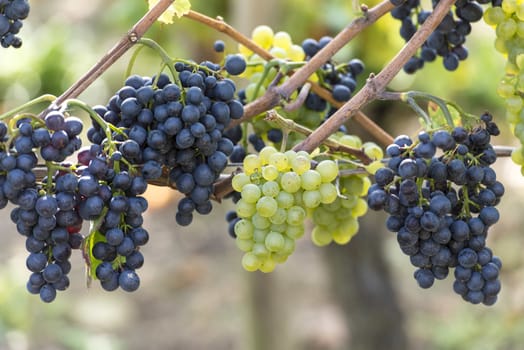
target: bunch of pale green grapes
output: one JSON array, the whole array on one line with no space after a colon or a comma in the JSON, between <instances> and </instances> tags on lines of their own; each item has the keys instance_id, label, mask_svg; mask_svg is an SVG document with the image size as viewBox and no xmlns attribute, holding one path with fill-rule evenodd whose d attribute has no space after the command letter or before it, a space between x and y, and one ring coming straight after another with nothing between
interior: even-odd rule
<instances>
[{"instance_id":1,"label":"bunch of pale green grapes","mask_svg":"<svg viewBox=\"0 0 524 350\"><path fill-rule=\"evenodd\" d=\"M305 61L306 57L305 53L301 45L294 44L292 38L287 32L281 31L275 33L272 28L266 25L259 25L252 30L251 40L269 52L276 58L288 62L291 64ZM265 93L268 86L276 76L278 67L276 66L269 68L266 73L265 70L269 63L257 54L251 51L240 43L238 49L239 53L244 57L247 63L247 69L239 76L249 80L243 91L246 103L252 101ZM293 120L308 128L313 129L319 126L323 118L323 113L321 113L304 108L300 108L294 111L278 111L285 117ZM266 139L267 132L274 127L262 119L263 117L253 118L254 132ZM291 134L287 142L287 146L293 146L304 138L299 134ZM313 74L310 78L311 81L318 81L317 75ZM297 93L295 92L290 98L295 98ZM288 78L283 77L282 82Z\"/></svg>"},{"instance_id":2,"label":"bunch of pale green grapes","mask_svg":"<svg viewBox=\"0 0 524 350\"><path fill-rule=\"evenodd\" d=\"M305 54L301 46L293 43L291 36L286 32L282 31L275 33L268 25L259 25L252 30L251 40L270 53L276 58L292 62L299 62L305 60ZM249 79L249 83L245 89L246 101L249 102L261 96L265 93L267 87L275 77L277 72L277 67L271 68L265 78L262 76L267 62L261 57L250 50L241 44L238 45L239 54L243 55L247 63L247 68L241 76Z\"/></svg>"},{"instance_id":3,"label":"bunch of pale green grapes","mask_svg":"<svg viewBox=\"0 0 524 350\"><path fill-rule=\"evenodd\" d=\"M484 14L484 19L486 23L496 28L496 37L495 46L496 50L504 54L507 58L507 63L505 69L505 75L502 79L497 89L497 93L505 100L506 113L506 117L512 128L513 133L519 140L521 144L512 154L513 161L521 166L521 170L524 175L524 128L524 49L524 2L515 0L503 0L500 7L491 7L487 9Z\"/></svg>"},{"instance_id":4,"label":"bunch of pale green grapes","mask_svg":"<svg viewBox=\"0 0 524 350\"><path fill-rule=\"evenodd\" d=\"M383 167L381 160L383 157L383 151L379 146L372 142L368 142L362 143L361 139L355 135L333 135L340 144L357 149L362 149L367 156L374 161L367 166L358 165L351 162L338 161L340 175L337 185L339 193L335 201L331 203L323 203L317 208L309 212L315 226L312 231L312 242L318 246L324 246L334 242L341 245L349 242L354 235L358 232L359 228L358 218L362 216L367 212L368 206L366 200L364 199L371 184L368 174L374 174L379 168ZM357 170L363 167L367 171L364 173Z\"/></svg>"},{"instance_id":5,"label":"bunch of pale green grapes","mask_svg":"<svg viewBox=\"0 0 524 350\"><path fill-rule=\"evenodd\" d=\"M272 272L278 263L284 263L295 248L295 240L303 236L305 229L304 222L308 211L317 208L323 204L333 203L337 198L337 189L334 182L338 175L338 166L333 160L323 160L316 165L315 169L311 168L311 156L306 152L287 151L283 153L268 145L258 155L250 154L243 161L243 172L235 175L232 181L233 189L241 194L241 198L236 204L236 212L240 219L234 226L237 247L245 253L242 259L242 265L246 271Z\"/></svg>"}]
</instances>

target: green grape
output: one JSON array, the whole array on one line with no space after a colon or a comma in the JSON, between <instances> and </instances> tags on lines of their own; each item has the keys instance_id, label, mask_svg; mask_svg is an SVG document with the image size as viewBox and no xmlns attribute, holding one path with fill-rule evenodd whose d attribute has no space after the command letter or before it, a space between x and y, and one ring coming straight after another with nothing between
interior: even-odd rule
<instances>
[{"instance_id":1,"label":"green grape","mask_svg":"<svg viewBox=\"0 0 524 350\"><path fill-rule=\"evenodd\" d=\"M287 229L287 223L283 222L285 223L278 224L274 223L273 222L270 228L271 231L279 232L281 233L285 233Z\"/></svg>"},{"instance_id":2,"label":"green grape","mask_svg":"<svg viewBox=\"0 0 524 350\"><path fill-rule=\"evenodd\" d=\"M269 181L273 181L277 179L278 179L279 174L279 170L273 165L267 165L262 168L262 175L265 180Z\"/></svg>"},{"instance_id":3,"label":"green grape","mask_svg":"<svg viewBox=\"0 0 524 350\"><path fill-rule=\"evenodd\" d=\"M324 227L318 225L313 228L311 236L312 241L315 245L320 246L325 246L331 243L333 240L331 233Z\"/></svg>"},{"instance_id":4,"label":"green grape","mask_svg":"<svg viewBox=\"0 0 524 350\"><path fill-rule=\"evenodd\" d=\"M255 27L253 31L252 32L251 37L254 42L263 48L267 50L268 49L272 46L273 43L274 33L270 26L264 25L260 25L256 27Z\"/></svg>"},{"instance_id":5,"label":"green grape","mask_svg":"<svg viewBox=\"0 0 524 350\"><path fill-rule=\"evenodd\" d=\"M315 170L320 174L322 182L327 183L334 181L338 175L338 166L334 161L330 160L323 160L316 166Z\"/></svg>"},{"instance_id":6,"label":"green grape","mask_svg":"<svg viewBox=\"0 0 524 350\"><path fill-rule=\"evenodd\" d=\"M276 153L279 153L275 148L270 146L265 146L259 153L259 155L260 161L262 165L266 165L269 164L269 159L271 156L272 155Z\"/></svg>"},{"instance_id":7,"label":"green grape","mask_svg":"<svg viewBox=\"0 0 524 350\"><path fill-rule=\"evenodd\" d=\"M302 183L301 177L295 172L287 172L281 175L280 185L283 190L290 193L294 193L300 190Z\"/></svg>"},{"instance_id":8,"label":"green grape","mask_svg":"<svg viewBox=\"0 0 524 350\"><path fill-rule=\"evenodd\" d=\"M260 215L257 213L256 213L251 217L251 221L255 229L266 229L270 227L271 223L269 219Z\"/></svg>"},{"instance_id":9,"label":"green grape","mask_svg":"<svg viewBox=\"0 0 524 350\"><path fill-rule=\"evenodd\" d=\"M269 158L269 164L275 166L278 170L280 172L288 171L290 167L290 165L287 157L284 153L278 152L274 152L276 153L271 154Z\"/></svg>"},{"instance_id":10,"label":"green grape","mask_svg":"<svg viewBox=\"0 0 524 350\"><path fill-rule=\"evenodd\" d=\"M287 216L287 210L283 208L278 208L275 214L269 218L269 221L273 224L282 224L286 222Z\"/></svg>"},{"instance_id":11,"label":"green grape","mask_svg":"<svg viewBox=\"0 0 524 350\"><path fill-rule=\"evenodd\" d=\"M305 172L311 169L311 161L309 158L302 155L297 155L291 162L291 166L293 171L297 173L298 175L302 175Z\"/></svg>"},{"instance_id":12,"label":"green grape","mask_svg":"<svg viewBox=\"0 0 524 350\"><path fill-rule=\"evenodd\" d=\"M282 250L284 248L285 244L285 240L282 234L278 232L271 231L266 237L265 242L266 247L269 251L274 252L278 252Z\"/></svg>"},{"instance_id":13,"label":"green grape","mask_svg":"<svg viewBox=\"0 0 524 350\"><path fill-rule=\"evenodd\" d=\"M515 0L506 0L502 1L501 7L505 15L512 15L517 9L517 1Z\"/></svg>"},{"instance_id":14,"label":"green grape","mask_svg":"<svg viewBox=\"0 0 524 350\"><path fill-rule=\"evenodd\" d=\"M236 204L236 209L237 215L241 218L249 218L255 214L257 210L257 209L256 205L252 203L248 203L242 199L240 199Z\"/></svg>"},{"instance_id":15,"label":"green grape","mask_svg":"<svg viewBox=\"0 0 524 350\"><path fill-rule=\"evenodd\" d=\"M252 238L253 237L254 227L251 221L246 219L242 219L238 221L237 222L234 227L234 231L238 239L240 239L247 240Z\"/></svg>"},{"instance_id":16,"label":"green grape","mask_svg":"<svg viewBox=\"0 0 524 350\"><path fill-rule=\"evenodd\" d=\"M517 25L515 21L511 18L507 18L498 24L496 30L497 37L499 37L506 40L509 39L516 33L517 29Z\"/></svg>"},{"instance_id":17,"label":"green grape","mask_svg":"<svg viewBox=\"0 0 524 350\"><path fill-rule=\"evenodd\" d=\"M246 239L236 238L235 241L236 241L236 245L240 250L244 252L248 252L251 251L254 244L252 239Z\"/></svg>"},{"instance_id":18,"label":"green grape","mask_svg":"<svg viewBox=\"0 0 524 350\"><path fill-rule=\"evenodd\" d=\"M302 195L303 202L306 208L312 209L317 207L321 204L322 198L320 191L316 190L305 190Z\"/></svg>"},{"instance_id":19,"label":"green grape","mask_svg":"<svg viewBox=\"0 0 524 350\"><path fill-rule=\"evenodd\" d=\"M288 209L287 222L287 223L291 225L298 225L303 224L306 214L305 210L301 207L299 206L294 206Z\"/></svg>"},{"instance_id":20,"label":"green grape","mask_svg":"<svg viewBox=\"0 0 524 350\"><path fill-rule=\"evenodd\" d=\"M256 172L260 170L261 166L262 166L261 161L257 155L249 154L244 158L243 163L243 169L245 174L249 176Z\"/></svg>"},{"instance_id":21,"label":"green grape","mask_svg":"<svg viewBox=\"0 0 524 350\"><path fill-rule=\"evenodd\" d=\"M275 33L273 39L273 45L284 50L288 50L292 45L292 39L290 35L286 32L282 31L278 31L280 32Z\"/></svg>"},{"instance_id":22,"label":"green grape","mask_svg":"<svg viewBox=\"0 0 524 350\"><path fill-rule=\"evenodd\" d=\"M264 259L268 258L270 256L270 252L266 247L265 243L255 243L253 246L252 252L258 257Z\"/></svg>"},{"instance_id":23,"label":"green grape","mask_svg":"<svg viewBox=\"0 0 524 350\"><path fill-rule=\"evenodd\" d=\"M278 208L278 204L274 198L267 196L262 196L256 204L256 212L257 212L262 216L268 218L274 215L276 212Z\"/></svg>"},{"instance_id":24,"label":"green grape","mask_svg":"<svg viewBox=\"0 0 524 350\"><path fill-rule=\"evenodd\" d=\"M233 189L237 192L241 192L244 185L251 183L250 182L250 177L244 173L240 173L236 175L235 175L232 180L232 185Z\"/></svg>"},{"instance_id":25,"label":"green grape","mask_svg":"<svg viewBox=\"0 0 524 350\"><path fill-rule=\"evenodd\" d=\"M262 192L264 196L275 197L281 192L280 187L278 183L274 181L266 181L262 186Z\"/></svg>"},{"instance_id":26,"label":"green grape","mask_svg":"<svg viewBox=\"0 0 524 350\"><path fill-rule=\"evenodd\" d=\"M242 187L241 192L241 197L245 202L250 203L255 203L258 201L262 194L260 188L256 185L251 183L247 183Z\"/></svg>"},{"instance_id":27,"label":"green grape","mask_svg":"<svg viewBox=\"0 0 524 350\"><path fill-rule=\"evenodd\" d=\"M362 146L364 153L370 158L374 160L381 160L383 157L383 151L381 147L376 144L372 142L367 142L362 145Z\"/></svg>"},{"instance_id":28,"label":"green grape","mask_svg":"<svg viewBox=\"0 0 524 350\"><path fill-rule=\"evenodd\" d=\"M504 20L505 16L504 12L501 7L490 7L485 10L485 11L483 16L486 23L493 26L498 24L503 20Z\"/></svg>"},{"instance_id":29,"label":"green grape","mask_svg":"<svg viewBox=\"0 0 524 350\"><path fill-rule=\"evenodd\" d=\"M288 224L286 232L286 235L291 238L295 239L295 240L300 238L304 235L305 231L303 224L295 225Z\"/></svg>"},{"instance_id":30,"label":"green grape","mask_svg":"<svg viewBox=\"0 0 524 350\"><path fill-rule=\"evenodd\" d=\"M265 258L261 265L260 264L259 269L261 272L268 273L273 272L276 267L276 263L270 256L266 258Z\"/></svg>"},{"instance_id":31,"label":"green grape","mask_svg":"<svg viewBox=\"0 0 524 350\"><path fill-rule=\"evenodd\" d=\"M259 243L263 243L265 240L265 238L269 232L269 227L270 227L269 225L267 229L255 229L253 234L253 238L254 242Z\"/></svg>"},{"instance_id":32,"label":"green grape","mask_svg":"<svg viewBox=\"0 0 524 350\"><path fill-rule=\"evenodd\" d=\"M251 272L255 271L259 268L261 264L261 260L253 253L252 252L248 252L243 255L241 263L244 269Z\"/></svg>"},{"instance_id":33,"label":"green grape","mask_svg":"<svg viewBox=\"0 0 524 350\"><path fill-rule=\"evenodd\" d=\"M335 201L338 195L337 190L335 185L329 182L327 183L322 183L319 188L319 192L321 197L321 203L326 204L327 204L331 203Z\"/></svg>"},{"instance_id":34,"label":"green grape","mask_svg":"<svg viewBox=\"0 0 524 350\"><path fill-rule=\"evenodd\" d=\"M290 255L294 252L296 246L295 241L295 240L287 236L284 236L285 243L281 251L280 252L281 254Z\"/></svg>"},{"instance_id":35,"label":"green grape","mask_svg":"<svg viewBox=\"0 0 524 350\"><path fill-rule=\"evenodd\" d=\"M277 202L279 207L286 209L290 208L294 203L294 195L288 192L284 191L280 191L276 197Z\"/></svg>"},{"instance_id":36,"label":"green grape","mask_svg":"<svg viewBox=\"0 0 524 350\"><path fill-rule=\"evenodd\" d=\"M315 190L319 188L319 187L322 182L322 180L321 176L318 171L314 170L307 170L307 171L303 173L300 177L302 182L301 187L305 190Z\"/></svg>"}]
</instances>

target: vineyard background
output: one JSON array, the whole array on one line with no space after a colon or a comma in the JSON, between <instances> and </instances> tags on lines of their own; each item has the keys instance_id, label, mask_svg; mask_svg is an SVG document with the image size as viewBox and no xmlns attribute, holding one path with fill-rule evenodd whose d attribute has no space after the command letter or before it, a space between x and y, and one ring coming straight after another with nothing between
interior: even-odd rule
<instances>
[{"instance_id":1,"label":"vineyard background","mask_svg":"<svg viewBox=\"0 0 524 350\"><path fill-rule=\"evenodd\" d=\"M0 212L0 222L5 223L0 236L0 349L266 349L347 349L369 349L384 343L391 349L460 349L515 349L524 342L524 261L521 251L524 220L522 214L524 181L517 166L508 159L499 159L495 167L508 192L500 205L501 221L490 232L490 244L505 264L501 274L503 288L498 302L494 307L474 306L464 303L452 290L450 281L441 281L431 290L420 290L412 277L413 268L399 250L393 235L384 229L384 213L368 212L358 236L346 247L315 248L308 239L299 240L296 253L271 275L245 273L240 265L240 254L226 233L225 212L233 208L231 203L218 204L210 216L197 218L188 229L175 225L174 207L178 198L174 191L151 186L148 199L152 208L145 215L145 226L151 234L150 243L142 249L147 262L141 271L142 287L135 293L106 293L96 284L86 290L82 262L78 252L72 259L71 288L51 305L45 305L25 291L26 272L23 240L10 222L8 209ZM0 59L0 111L5 111L43 93L59 95L108 50L147 9L144 1L34 1L21 35L25 43L20 50L1 50ZM494 90L503 72L503 59L492 47L494 34L486 24L476 23L467 44L471 56L453 73L445 72L440 63L430 64L414 77L401 73L389 87L400 91L421 90L458 102L464 109L477 114L489 109L503 130L494 144L512 144L507 127L503 125L504 110ZM276 30L287 30L295 41L334 34L350 21L352 10L349 1L294 0L257 2L253 0L207 1L192 0L193 9L211 16L221 15L241 32L248 34L257 24L268 24ZM227 52L237 47L223 35L187 19L181 19L171 26L154 25L147 35L163 45L171 55L184 58L221 60L211 48L215 39L225 39ZM341 60L359 56L366 64L366 75L379 70L404 44L397 33L399 25L387 15L365 31L336 57ZM398 102L374 102L365 111L392 134L415 133L419 126L411 110ZM128 59L128 53L80 97L89 104L103 104L121 84ZM158 66L158 57L143 49L134 72L151 75ZM349 127L366 139L355 124L349 122Z\"/></svg>"}]
</instances>

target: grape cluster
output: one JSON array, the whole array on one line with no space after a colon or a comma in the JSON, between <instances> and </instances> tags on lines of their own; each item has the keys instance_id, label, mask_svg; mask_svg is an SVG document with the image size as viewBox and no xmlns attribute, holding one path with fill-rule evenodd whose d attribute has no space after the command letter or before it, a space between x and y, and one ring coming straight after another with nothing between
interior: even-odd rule
<instances>
[{"instance_id":1,"label":"grape cluster","mask_svg":"<svg viewBox=\"0 0 524 350\"><path fill-rule=\"evenodd\" d=\"M289 151L282 153L270 146L261 149L259 155L251 154L245 158L243 164L243 172L235 175L232 181L233 189L240 194L240 198L236 203L236 215L229 215L230 225L234 225L234 234L238 248L245 252L241 265L248 271L260 270L264 272L272 272L278 263L285 262L295 248L295 240L304 235L304 222L308 210L316 208L320 205L334 202L337 197L337 189L333 182L338 174L338 166L332 160L324 160L318 163L315 169L311 169L311 159L309 153Z\"/></svg>"},{"instance_id":2,"label":"grape cluster","mask_svg":"<svg viewBox=\"0 0 524 350\"><path fill-rule=\"evenodd\" d=\"M146 199L140 196L147 190L147 182L137 169L128 165L129 163L120 152L113 149L110 156L100 145L93 145L88 149L82 150L78 155L80 166L78 170L79 175L77 188L79 199L78 210L82 219L95 222L87 240L87 258L92 277L96 277L100 282L102 287L109 292L119 287L128 292L136 290L139 286L140 280L135 270L139 269L144 264L144 258L139 248L147 243L149 236L147 231L142 227L143 223L142 213L146 210L148 205Z\"/></svg>"},{"instance_id":3,"label":"grape cluster","mask_svg":"<svg viewBox=\"0 0 524 350\"><path fill-rule=\"evenodd\" d=\"M386 167L378 170L375 175L376 183L368 190L368 206L375 210L384 210L390 215L386 223L388 230L397 233L397 240L402 251L409 256L412 264L417 267L414 276L421 288L430 288L436 279L446 279L450 268L454 268L454 290L466 300L474 304L483 303L489 306L496 302L500 288L499 271L501 267L500 261L485 244L489 228L500 219L496 206L504 192L504 187L496 178L495 171L489 166L496 161L496 154L489 142L492 135L499 134L490 114L484 114L481 118L485 124L468 131L462 127L455 127L451 132L440 130L433 133L421 132L415 142L405 135L397 137L394 143L387 148L387 154L391 157Z\"/></svg>"},{"instance_id":4,"label":"grape cluster","mask_svg":"<svg viewBox=\"0 0 524 350\"><path fill-rule=\"evenodd\" d=\"M77 150L82 143L78 137L82 130L82 123L77 117L67 117L61 112L56 111L48 114L44 122L35 119L23 118L16 121L16 130L9 130L5 123L0 122L1 139L5 140L7 133L12 136L8 142L4 142L0 154L1 204L3 208L9 201L16 206L11 212L11 219L16 225L17 231L26 238L25 246L29 254L25 264L32 273L26 286L30 293L39 294L43 302L50 302L54 300L58 291L66 290L69 285L69 279L67 275L72 268L69 260L72 250L80 248L83 238L80 232L82 221L78 211L79 197L76 192L77 176L65 168L61 170L56 165ZM37 165L38 159L35 149L40 149L40 155L48 164L48 175L39 183L34 171Z\"/></svg>"},{"instance_id":5,"label":"grape cluster","mask_svg":"<svg viewBox=\"0 0 524 350\"><path fill-rule=\"evenodd\" d=\"M338 65L331 61L326 62L317 73L321 78L322 86L328 89L331 93L334 100L340 102L345 102L349 100L357 87L357 78L364 70L364 64L360 59L354 58L343 64ZM318 41L309 37L302 42L302 47L306 55L306 59L309 60L315 55L325 46L331 42L332 38L328 36L324 36ZM314 111L322 112L326 110L327 102L315 93L311 92L308 96L305 103L305 107Z\"/></svg>"},{"instance_id":6,"label":"grape cluster","mask_svg":"<svg viewBox=\"0 0 524 350\"><path fill-rule=\"evenodd\" d=\"M331 203L326 204L322 203L319 207L309 212L309 214L314 224L312 232L312 240L315 245L320 246L324 246L334 242L341 245L349 242L354 235L358 232L359 228L358 218L362 216L366 213L368 208L366 200L362 198L367 195L368 190L371 185L371 181L367 173L358 172L358 167L354 164L341 161L338 165L339 169L339 176L337 184L339 194L335 200ZM361 139L355 135L335 135L335 138L340 144L357 149L362 149L372 159L376 160L374 163L382 167L381 160L383 157L383 151L379 146L371 142L362 143ZM373 173L372 169L367 169L369 173Z\"/></svg>"},{"instance_id":7,"label":"grape cluster","mask_svg":"<svg viewBox=\"0 0 524 350\"><path fill-rule=\"evenodd\" d=\"M487 9L484 15L484 19L486 23L496 28L496 34L495 49L507 57L507 61L505 69L505 75L500 82L497 88L497 94L505 100L506 114L506 118L509 123L514 134L520 142L520 146L516 148L512 155L512 160L517 164L521 166L521 171L524 175L524 129L524 118L522 112L524 105L524 100L522 96L522 90L524 86L524 56L521 49L521 43L524 36L524 18L521 13L520 6L515 0L506 0L496 6Z\"/></svg>"},{"instance_id":8,"label":"grape cluster","mask_svg":"<svg viewBox=\"0 0 524 350\"><path fill-rule=\"evenodd\" d=\"M404 71L409 74L413 74L418 70L422 68L425 62L433 62L439 55L443 58L442 62L446 70L453 71L457 69L460 61L465 60L468 56L468 51L464 45L467 37L471 31L471 23L479 21L483 15L483 9L480 4L488 4L491 0L460 0L453 5L454 11L450 11L424 43L419 53L411 58L404 66ZM407 42L415 33L420 25L422 25L432 12L424 9L421 5L420 0L391 0L391 3L396 6L391 12L393 18L401 21L400 34L403 39ZM433 0L433 8L438 4L438 0Z\"/></svg>"},{"instance_id":9,"label":"grape cluster","mask_svg":"<svg viewBox=\"0 0 524 350\"><path fill-rule=\"evenodd\" d=\"M22 44L22 40L17 36L23 25L23 21L29 15L30 7L28 0L0 0L0 45L5 48L11 47L20 48Z\"/></svg>"},{"instance_id":10,"label":"grape cluster","mask_svg":"<svg viewBox=\"0 0 524 350\"><path fill-rule=\"evenodd\" d=\"M146 179L155 179L162 175L163 169L167 169L170 184L186 196L178 204L176 219L178 224L185 226L192 222L194 210L200 214L208 214L212 209L210 198L214 183L227 165L228 157L233 151L233 142L222 134L231 120L240 118L243 113L243 105L234 99L235 85L230 79L220 79L217 73L220 69L219 65L209 62L204 62L200 65L177 62L174 67L178 73L174 84L164 73L154 77L144 77L133 75L126 80L125 85L111 98L106 106L98 106L94 109L107 122L118 128L122 132L114 132L113 138L120 142L119 151L131 164L141 165L142 176ZM106 138L105 131L98 123L94 122L88 133L89 140L95 144L103 144Z\"/></svg>"}]
</instances>

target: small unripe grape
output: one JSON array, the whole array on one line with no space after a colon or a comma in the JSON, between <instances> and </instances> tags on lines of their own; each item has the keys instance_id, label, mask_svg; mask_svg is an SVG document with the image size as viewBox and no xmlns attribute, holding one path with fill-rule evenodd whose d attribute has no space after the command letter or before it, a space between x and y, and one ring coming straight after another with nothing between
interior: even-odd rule
<instances>
[{"instance_id":1,"label":"small unripe grape","mask_svg":"<svg viewBox=\"0 0 524 350\"><path fill-rule=\"evenodd\" d=\"M274 147L270 146L266 146L259 152L259 156L261 164L264 165L270 164L269 162L270 156L278 152Z\"/></svg>"},{"instance_id":2,"label":"small unripe grape","mask_svg":"<svg viewBox=\"0 0 524 350\"><path fill-rule=\"evenodd\" d=\"M321 196L321 203L326 204L328 204L334 202L338 196L336 187L334 184L330 183L322 183L319 188L319 192Z\"/></svg>"},{"instance_id":3,"label":"small unripe grape","mask_svg":"<svg viewBox=\"0 0 524 350\"><path fill-rule=\"evenodd\" d=\"M278 178L279 174L279 172L277 168L273 165L268 164L262 168L262 176L265 180L270 181L276 180Z\"/></svg>"},{"instance_id":4,"label":"small unripe grape","mask_svg":"<svg viewBox=\"0 0 524 350\"><path fill-rule=\"evenodd\" d=\"M287 172L282 175L280 182L280 185L283 190L290 193L294 193L298 191L301 187L302 182L301 178L297 173L293 172Z\"/></svg>"},{"instance_id":5,"label":"small unripe grape","mask_svg":"<svg viewBox=\"0 0 524 350\"><path fill-rule=\"evenodd\" d=\"M235 191L240 192L241 192L243 187L247 184L250 184L250 177L244 173L238 173L233 177L232 182L232 186Z\"/></svg>"},{"instance_id":6,"label":"small unripe grape","mask_svg":"<svg viewBox=\"0 0 524 350\"><path fill-rule=\"evenodd\" d=\"M321 176L322 182L325 183L331 182L337 178L338 174L338 168L337 163L331 160L324 160L319 163L315 169Z\"/></svg>"},{"instance_id":7,"label":"small unripe grape","mask_svg":"<svg viewBox=\"0 0 524 350\"><path fill-rule=\"evenodd\" d=\"M256 204L256 210L261 216L269 218L270 217L274 215L278 208L278 205L275 199L271 197L267 196L262 196Z\"/></svg>"},{"instance_id":8,"label":"small unripe grape","mask_svg":"<svg viewBox=\"0 0 524 350\"><path fill-rule=\"evenodd\" d=\"M288 212L287 223L290 225L303 225L306 216L306 212L305 211L302 207L298 206L294 206L290 208L289 207Z\"/></svg>"},{"instance_id":9,"label":"small unripe grape","mask_svg":"<svg viewBox=\"0 0 524 350\"><path fill-rule=\"evenodd\" d=\"M305 190L302 194L303 202L306 208L308 208L312 209L318 207L321 203L322 197L319 191L317 190Z\"/></svg>"},{"instance_id":10,"label":"small unripe grape","mask_svg":"<svg viewBox=\"0 0 524 350\"><path fill-rule=\"evenodd\" d=\"M249 252L251 251L254 244L252 239L246 239L236 238L235 241L236 245L238 249L244 252Z\"/></svg>"},{"instance_id":11,"label":"small unripe grape","mask_svg":"<svg viewBox=\"0 0 524 350\"><path fill-rule=\"evenodd\" d=\"M291 37L288 33L283 31L278 31L280 32L275 33L273 39L273 46L286 50L291 47L292 43L292 41Z\"/></svg>"},{"instance_id":12,"label":"small unripe grape","mask_svg":"<svg viewBox=\"0 0 524 350\"><path fill-rule=\"evenodd\" d=\"M321 247L329 244L333 241L331 234L321 226L315 226L312 232L311 236L312 242L316 245Z\"/></svg>"},{"instance_id":13,"label":"small unripe grape","mask_svg":"<svg viewBox=\"0 0 524 350\"><path fill-rule=\"evenodd\" d=\"M236 222L234 229L235 233L236 234L238 239L250 239L253 237L254 227L251 221L246 219L242 219Z\"/></svg>"},{"instance_id":14,"label":"small unripe grape","mask_svg":"<svg viewBox=\"0 0 524 350\"><path fill-rule=\"evenodd\" d=\"M289 170L290 166L288 159L286 155L280 152L275 152L269 156L269 164L275 166L280 172L284 172Z\"/></svg>"},{"instance_id":15,"label":"small unripe grape","mask_svg":"<svg viewBox=\"0 0 524 350\"><path fill-rule=\"evenodd\" d=\"M291 164L293 171L297 173L299 175L301 175L308 170L310 170L311 166L311 162L309 158L301 155L297 155L291 162Z\"/></svg>"},{"instance_id":16,"label":"small unripe grape","mask_svg":"<svg viewBox=\"0 0 524 350\"><path fill-rule=\"evenodd\" d=\"M256 203L259 199L261 196L261 192L260 187L254 184L248 183L242 187L241 194L241 198L248 203Z\"/></svg>"},{"instance_id":17,"label":"small unripe grape","mask_svg":"<svg viewBox=\"0 0 524 350\"><path fill-rule=\"evenodd\" d=\"M262 263L259 267L259 270L264 273L269 273L273 271L276 267L276 261L275 261L270 257L268 257L264 259Z\"/></svg>"},{"instance_id":18,"label":"small unripe grape","mask_svg":"<svg viewBox=\"0 0 524 350\"><path fill-rule=\"evenodd\" d=\"M278 183L274 181L268 181L262 185L262 192L264 196L275 197L281 192L280 187Z\"/></svg>"},{"instance_id":19,"label":"small unripe grape","mask_svg":"<svg viewBox=\"0 0 524 350\"><path fill-rule=\"evenodd\" d=\"M285 241L284 237L280 233L272 231L266 237L265 244L267 249L272 252L277 252L281 251L284 247L285 243Z\"/></svg>"},{"instance_id":20,"label":"small unripe grape","mask_svg":"<svg viewBox=\"0 0 524 350\"><path fill-rule=\"evenodd\" d=\"M322 179L320 174L318 171L314 170L308 170L301 175L300 175L302 182L301 186L305 190L317 190L322 182Z\"/></svg>"},{"instance_id":21,"label":"small unripe grape","mask_svg":"<svg viewBox=\"0 0 524 350\"><path fill-rule=\"evenodd\" d=\"M370 158L374 160L379 160L383 158L383 150L376 144L372 142L367 142L362 145L365 154Z\"/></svg>"},{"instance_id":22,"label":"small unripe grape","mask_svg":"<svg viewBox=\"0 0 524 350\"><path fill-rule=\"evenodd\" d=\"M273 30L268 26L266 25L260 25L256 27L255 27L252 33L251 37L254 42L263 48L267 50L268 49L272 46L273 42L274 34Z\"/></svg>"},{"instance_id":23,"label":"small unripe grape","mask_svg":"<svg viewBox=\"0 0 524 350\"><path fill-rule=\"evenodd\" d=\"M256 155L252 154L248 154L244 159L243 164L243 168L246 175L250 175L260 170L262 165L260 158Z\"/></svg>"},{"instance_id":24,"label":"small unripe grape","mask_svg":"<svg viewBox=\"0 0 524 350\"><path fill-rule=\"evenodd\" d=\"M260 259L254 254L251 252L247 252L243 257L241 262L244 269L251 272L255 271L260 267L261 263Z\"/></svg>"}]
</instances>

